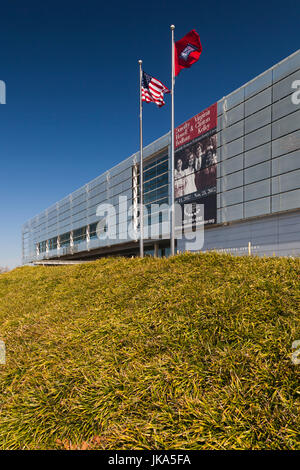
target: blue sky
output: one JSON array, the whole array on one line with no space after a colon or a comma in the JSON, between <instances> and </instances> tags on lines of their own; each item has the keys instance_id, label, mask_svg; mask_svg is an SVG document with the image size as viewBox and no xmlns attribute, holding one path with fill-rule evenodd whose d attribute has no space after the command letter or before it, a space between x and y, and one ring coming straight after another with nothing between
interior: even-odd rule
<instances>
[{"instance_id":1,"label":"blue sky","mask_svg":"<svg viewBox=\"0 0 300 470\"><path fill-rule=\"evenodd\" d=\"M176 24L175 39L179 39L193 27L200 34L203 50L200 60L189 70L182 71L176 81L175 104L175 126L186 120L299 48L299 19L300 9L298 0L242 2L238 1L190 2L162 0L149 2L125 1L104 2L91 0L79 1L55 0L43 2L30 0L15 0L1 5L0 18L0 79L7 83L7 105L0 105L0 140L1 174L0 195L1 205L0 266L7 265L12 267L21 263L21 227L24 222L137 150L139 145L138 122L138 59L144 59L144 70L170 86L170 24ZM170 126L170 99L167 95L167 105L159 110L153 103L144 106L144 141L145 145L168 131Z\"/></svg>"}]
</instances>

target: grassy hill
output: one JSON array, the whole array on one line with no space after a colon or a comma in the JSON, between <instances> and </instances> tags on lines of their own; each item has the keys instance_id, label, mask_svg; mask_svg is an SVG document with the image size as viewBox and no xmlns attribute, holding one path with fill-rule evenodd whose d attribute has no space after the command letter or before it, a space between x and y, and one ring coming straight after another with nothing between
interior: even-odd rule
<instances>
[{"instance_id":1,"label":"grassy hill","mask_svg":"<svg viewBox=\"0 0 300 470\"><path fill-rule=\"evenodd\" d=\"M300 259L236 257L211 253L196 255L182 255L168 259L103 259L90 264L62 267L24 267L0 276L0 338L6 342L7 364L0 366L0 449L57 449L61 448L126 449L299 449L300 367L291 363L291 347L293 340L300 339L299 290Z\"/></svg>"}]
</instances>

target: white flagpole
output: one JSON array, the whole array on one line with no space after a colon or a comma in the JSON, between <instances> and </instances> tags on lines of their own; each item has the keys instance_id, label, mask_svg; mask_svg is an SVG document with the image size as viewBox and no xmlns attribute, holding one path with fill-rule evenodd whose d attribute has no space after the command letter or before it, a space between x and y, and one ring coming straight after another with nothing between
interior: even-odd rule
<instances>
[{"instance_id":1,"label":"white flagpole","mask_svg":"<svg viewBox=\"0 0 300 470\"><path fill-rule=\"evenodd\" d=\"M172 61L171 84L171 255L175 255L175 194L174 181L175 173L174 148L174 87L175 83L174 68L174 56L175 52L174 47L174 34L175 26L171 24L170 29L171 27Z\"/></svg>"},{"instance_id":2,"label":"white flagpole","mask_svg":"<svg viewBox=\"0 0 300 470\"><path fill-rule=\"evenodd\" d=\"M143 133L142 120L143 116L142 95L142 60L139 60L139 72L140 94L140 205L139 209L140 219L140 257L143 258L144 256L144 222L143 199Z\"/></svg>"}]
</instances>

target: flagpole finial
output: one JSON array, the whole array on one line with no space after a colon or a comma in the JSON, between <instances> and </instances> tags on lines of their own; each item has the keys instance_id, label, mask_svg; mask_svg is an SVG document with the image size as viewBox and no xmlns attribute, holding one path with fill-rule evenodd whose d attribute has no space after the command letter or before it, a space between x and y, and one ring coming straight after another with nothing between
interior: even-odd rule
<instances>
[{"instance_id":1,"label":"flagpole finial","mask_svg":"<svg viewBox=\"0 0 300 470\"><path fill-rule=\"evenodd\" d=\"M175 25L172 24L170 27L172 31L173 30L175 29Z\"/></svg>"},{"instance_id":2,"label":"flagpole finial","mask_svg":"<svg viewBox=\"0 0 300 470\"><path fill-rule=\"evenodd\" d=\"M137 62L141 65L142 64L142 60L141 59Z\"/></svg>"}]
</instances>

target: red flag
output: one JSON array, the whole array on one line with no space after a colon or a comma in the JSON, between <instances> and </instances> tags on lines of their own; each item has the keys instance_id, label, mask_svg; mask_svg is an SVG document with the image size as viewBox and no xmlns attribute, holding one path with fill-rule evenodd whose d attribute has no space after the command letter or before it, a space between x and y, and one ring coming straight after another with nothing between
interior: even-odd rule
<instances>
[{"instance_id":1,"label":"red flag","mask_svg":"<svg viewBox=\"0 0 300 470\"><path fill-rule=\"evenodd\" d=\"M181 40L175 42L175 76L177 76L183 68L189 68L193 64L198 61L202 51L202 47L198 33L194 30L192 30L184 36Z\"/></svg>"}]
</instances>

